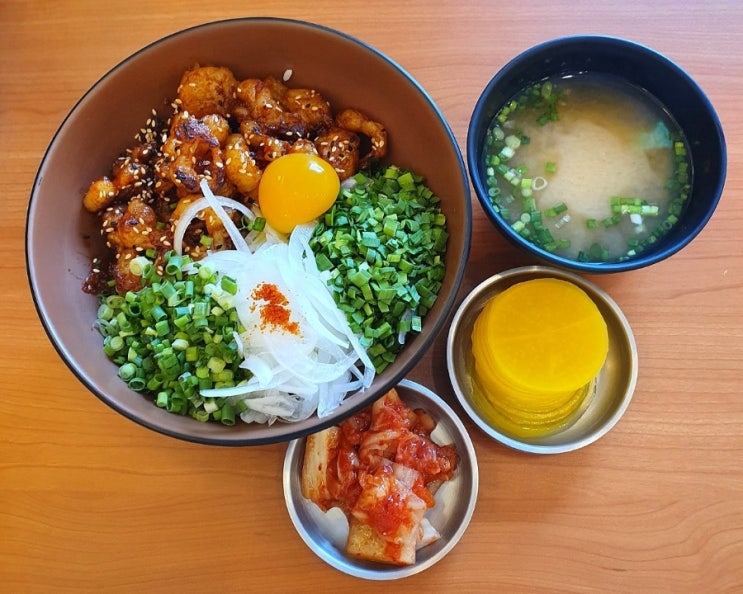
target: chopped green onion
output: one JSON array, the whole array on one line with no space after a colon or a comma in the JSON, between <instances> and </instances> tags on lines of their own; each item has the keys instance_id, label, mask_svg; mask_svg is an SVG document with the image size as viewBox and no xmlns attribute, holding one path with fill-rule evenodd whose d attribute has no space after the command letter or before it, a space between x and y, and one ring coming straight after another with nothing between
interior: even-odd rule
<instances>
[{"instance_id":1,"label":"chopped green onion","mask_svg":"<svg viewBox=\"0 0 743 594\"><path fill-rule=\"evenodd\" d=\"M119 375L124 381L128 381L135 377L137 370L135 365L131 363L126 363L119 368Z\"/></svg>"},{"instance_id":2,"label":"chopped green onion","mask_svg":"<svg viewBox=\"0 0 743 594\"><path fill-rule=\"evenodd\" d=\"M518 136L514 135L509 135L504 138L506 146L514 151L519 148L521 144L521 140Z\"/></svg>"},{"instance_id":3,"label":"chopped green onion","mask_svg":"<svg viewBox=\"0 0 743 594\"><path fill-rule=\"evenodd\" d=\"M328 283L335 301L346 316L353 331L362 337L377 372L381 372L392 361L403 345L399 340L401 316L408 310L421 318L431 308L441 286L444 267L443 255L447 244L446 218L441 210L439 200L425 184L422 176L394 167L387 167L369 174L360 173L354 176L355 186L343 189L338 199L317 225L310 242L319 269L332 272ZM412 323L401 335L414 330ZM500 168L499 161L490 165Z\"/></svg>"},{"instance_id":4,"label":"chopped green onion","mask_svg":"<svg viewBox=\"0 0 743 594\"><path fill-rule=\"evenodd\" d=\"M220 282L221 289L225 291L231 295L235 295L237 292L237 285L234 279L226 276L222 276Z\"/></svg>"},{"instance_id":5,"label":"chopped green onion","mask_svg":"<svg viewBox=\"0 0 743 594\"><path fill-rule=\"evenodd\" d=\"M222 424L226 425L231 426L235 424L235 409L230 403L225 403L220 410L220 420Z\"/></svg>"},{"instance_id":6,"label":"chopped green onion","mask_svg":"<svg viewBox=\"0 0 743 594\"><path fill-rule=\"evenodd\" d=\"M166 275L175 277L180 275L181 273L182 257L174 253L168 260L165 266L165 271Z\"/></svg>"},{"instance_id":7,"label":"chopped green onion","mask_svg":"<svg viewBox=\"0 0 743 594\"><path fill-rule=\"evenodd\" d=\"M212 288L217 287L218 277L206 267L198 265L187 274L183 268L191 260L187 257L177 257L174 253L166 255L161 275L154 272L148 283L138 291L130 291L124 296L114 295L102 296L98 312L98 329L104 337L104 352L119 368L119 375L133 391L149 392L157 406L176 414L189 415L200 420L218 420L214 414L205 411L197 390L229 385L249 379L251 373L239 367L240 358L236 356L237 348L232 331L243 331L233 310L215 304L216 295L212 295ZM235 288L233 279L222 279L219 283L222 295L227 295ZM224 401L221 405L223 423L225 406L233 404ZM226 417L229 424L230 414L228 410ZM188 303L182 301L186 296Z\"/></svg>"},{"instance_id":8,"label":"chopped green onion","mask_svg":"<svg viewBox=\"0 0 743 594\"><path fill-rule=\"evenodd\" d=\"M153 265L150 261L146 256L138 256L129 261L129 270L133 275L138 276L143 276L146 270L151 269Z\"/></svg>"},{"instance_id":9,"label":"chopped green onion","mask_svg":"<svg viewBox=\"0 0 743 594\"><path fill-rule=\"evenodd\" d=\"M620 214L616 213L611 216L607 217L601 220L603 227L610 227L615 225L619 223L621 219Z\"/></svg>"}]
</instances>

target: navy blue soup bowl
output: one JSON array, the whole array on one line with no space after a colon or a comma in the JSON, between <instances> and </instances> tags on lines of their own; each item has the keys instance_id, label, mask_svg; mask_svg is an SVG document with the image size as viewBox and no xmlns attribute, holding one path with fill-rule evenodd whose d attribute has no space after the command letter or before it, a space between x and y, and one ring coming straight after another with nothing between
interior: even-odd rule
<instances>
[{"instance_id":1,"label":"navy blue soup bowl","mask_svg":"<svg viewBox=\"0 0 743 594\"><path fill-rule=\"evenodd\" d=\"M691 77L671 60L645 46L622 39L599 36L576 36L556 39L534 46L511 60L490 80L476 103L469 125L467 140L467 162L472 183L481 206L491 222L510 242L541 260L563 268L586 273L610 273L638 269L660 261L679 251L701 232L715 210L722 194L726 173L726 145L720 121L708 97ZM484 157L485 139L493 118L506 103L524 89L549 77L583 73L587 72L617 76L647 92L662 104L686 136L693 173L691 193L677 224L659 240L634 257L618 262L584 262L560 256L543 249L522 236L497 212L489 198Z\"/></svg>"}]
</instances>

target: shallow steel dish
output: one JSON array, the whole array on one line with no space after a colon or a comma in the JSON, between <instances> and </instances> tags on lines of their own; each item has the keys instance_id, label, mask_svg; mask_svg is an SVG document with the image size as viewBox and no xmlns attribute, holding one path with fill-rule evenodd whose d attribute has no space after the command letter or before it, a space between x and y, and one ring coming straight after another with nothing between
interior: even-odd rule
<instances>
[{"instance_id":1,"label":"shallow steel dish","mask_svg":"<svg viewBox=\"0 0 743 594\"><path fill-rule=\"evenodd\" d=\"M479 481L478 467L474 447L464 426L453 410L433 392L421 385L408 380L402 380L397 387L400 396L408 405L425 409L439 424L431 436L440 444L453 443L460 457L459 466L453 479L443 484L436 494L436 506L427 512L427 517L443 536L440 540L418 550L415 564L408 567L398 567L355 560L344 554L348 525L345 517L337 508L324 513L313 503L301 496L300 475L304 454L305 438L300 438L289 443L284 463L283 476L284 494L288 511L294 525L302 539L315 554L334 568L353 576L370 580L391 580L410 576L429 568L444 557L459 542L467 528L475 508Z\"/></svg>"},{"instance_id":2,"label":"shallow steel dish","mask_svg":"<svg viewBox=\"0 0 743 594\"><path fill-rule=\"evenodd\" d=\"M638 372L638 358L636 344L629 323L618 306L608 294L594 284L573 273L545 266L530 266L510 270L492 276L473 289L461 303L452 320L447 341L447 364L450 378L456 395L467 414L490 437L512 448L526 452L542 454L562 453L585 447L602 437L620 420L630 403L636 384ZM473 395L477 387L472 380L473 358L471 352L471 334L474 323L485 304L493 297L516 283L546 276L571 282L583 289L596 304L605 319L609 334L609 350L605 364L599 374L595 391L585 410L576 422L563 431L539 438L521 438L506 433L491 425L478 411Z\"/></svg>"}]
</instances>

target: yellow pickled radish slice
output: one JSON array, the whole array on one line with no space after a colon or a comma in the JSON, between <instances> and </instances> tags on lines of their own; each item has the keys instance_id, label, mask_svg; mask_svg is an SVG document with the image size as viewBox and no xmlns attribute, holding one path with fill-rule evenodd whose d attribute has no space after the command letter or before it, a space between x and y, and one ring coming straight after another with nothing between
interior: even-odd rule
<instances>
[{"instance_id":1,"label":"yellow pickled radish slice","mask_svg":"<svg viewBox=\"0 0 743 594\"><path fill-rule=\"evenodd\" d=\"M576 395L585 392L585 386L575 390L556 392L535 392L519 390L501 380L494 374L485 372L480 365L476 363L476 371L480 385L486 389L486 395L497 406L505 411L510 411L513 416L536 417L546 421L552 418L558 418L563 415L570 412L568 403L575 401Z\"/></svg>"},{"instance_id":2,"label":"yellow pickled radish slice","mask_svg":"<svg viewBox=\"0 0 743 594\"><path fill-rule=\"evenodd\" d=\"M531 411L510 408L500 399L498 394L493 394L490 388L484 389L476 377L475 381L479 388L473 392L473 400L481 414L499 428L516 437L534 438L552 434L570 425L578 416L579 411L584 409L587 399L594 387L594 381L573 393L567 402L560 407L547 413L535 413Z\"/></svg>"},{"instance_id":3,"label":"yellow pickled radish slice","mask_svg":"<svg viewBox=\"0 0 743 594\"><path fill-rule=\"evenodd\" d=\"M531 393L538 410L540 400L546 403L552 398L581 389L596 376L605 362L608 350L608 329L599 308L582 289L572 283L558 279L540 278L516 284L501 293L487 303L477 320L473 332L473 354L485 384L489 383L487 378L490 374L500 383L509 385L518 393Z\"/></svg>"},{"instance_id":4,"label":"yellow pickled radish slice","mask_svg":"<svg viewBox=\"0 0 743 594\"><path fill-rule=\"evenodd\" d=\"M567 426L576 418L576 414L581 410L593 386L593 382L573 392L562 393L534 393L517 390L501 381L489 368L485 368L476 360L474 380L479 389L475 391L479 409L482 414L501 429L517 437L537 437L550 434Z\"/></svg>"}]
</instances>

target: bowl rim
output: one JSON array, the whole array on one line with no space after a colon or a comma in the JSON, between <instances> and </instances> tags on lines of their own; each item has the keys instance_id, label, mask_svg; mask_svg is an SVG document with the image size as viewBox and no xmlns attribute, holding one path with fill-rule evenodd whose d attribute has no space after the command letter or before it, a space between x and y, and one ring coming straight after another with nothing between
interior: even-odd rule
<instances>
[{"instance_id":1,"label":"bowl rim","mask_svg":"<svg viewBox=\"0 0 743 594\"><path fill-rule=\"evenodd\" d=\"M273 436L225 439L221 436L199 436L163 426L144 417L131 414L114 399L99 390L73 362L56 332L53 323L48 320L43 301L39 295L33 259L33 215L36 204L36 196L47 164L61 134L71 119L90 96L129 63L145 53L175 38L185 36L192 32L232 25L285 25L315 31L336 37L372 54L401 76L431 109L438 119L455 155L463 189L462 205L464 225L461 257L453 278L454 290L448 295L440 295L442 315L429 325L430 330L419 345L421 353L427 352L442 330L455 306L457 289L461 284L469 255L472 224L472 210L469 178L461 150L450 124L432 97L414 77L396 61L368 43L347 33L315 22L291 18L268 16L257 16L212 20L175 31L154 40L119 61L95 81L73 104L53 134L44 152L34 178L25 217L24 246L27 279L35 310L47 337L58 355L73 374L93 395L127 419L163 435L198 444L222 446L245 446L287 442L307 434L307 430L299 429ZM418 363L418 359L412 359L377 387L381 394L397 384ZM351 415L371 402L373 393L368 392L344 410L343 416ZM311 431L318 431L338 421L337 417L320 420L316 421Z\"/></svg>"},{"instance_id":2,"label":"bowl rim","mask_svg":"<svg viewBox=\"0 0 743 594\"><path fill-rule=\"evenodd\" d=\"M552 455L574 451L592 444L608 433L623 417L633 399L639 375L639 360L636 341L630 323L619 306L609 294L599 286L575 272L550 266L540 265L532 265L513 268L490 276L479 283L464 298L454 314L447 338L446 355L447 368L453 390L458 401L470 419L489 437L512 449L530 454ZM628 383L619 405L605 421L583 436L568 443L555 444L531 443L512 436L487 423L470 403L467 393L460 382L454 355L456 334L460 331L460 322L474 302L482 296L489 288L502 282L512 280L516 282L524 276L528 278L554 278L570 282L587 292L592 300L602 300L610 309L614 318L623 331L629 347L630 374Z\"/></svg>"},{"instance_id":3,"label":"bowl rim","mask_svg":"<svg viewBox=\"0 0 743 594\"><path fill-rule=\"evenodd\" d=\"M647 45L622 37L607 35L586 35L579 34L558 37L541 42L522 51L508 60L488 82L475 103L468 125L466 143L467 163L471 181L478 201L489 220L512 244L528 251L544 262L573 271L596 274L616 273L638 269L664 260L683 249L702 231L713 215L722 196L727 174L727 146L720 118L707 94L690 74L670 58ZM643 54L660 63L673 72L691 88L705 107L714 125L716 143L720 148L720 172L716 184L717 190L704 215L682 238L672 244L621 262L598 263L594 262L582 262L554 254L524 239L494 211L487 197L487 188L478 174L481 142L476 133L477 122L485 110L489 95L502 79L523 60L531 55L557 48L577 47L585 44L598 44L603 47L625 48Z\"/></svg>"}]
</instances>

